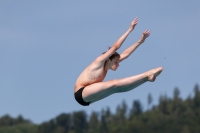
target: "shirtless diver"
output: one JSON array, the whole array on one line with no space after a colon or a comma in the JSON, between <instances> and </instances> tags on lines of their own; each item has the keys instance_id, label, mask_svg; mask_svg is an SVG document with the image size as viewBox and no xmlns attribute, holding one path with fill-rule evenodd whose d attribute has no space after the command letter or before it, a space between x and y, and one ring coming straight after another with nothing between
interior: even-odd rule
<instances>
[{"instance_id":1,"label":"shirtless diver","mask_svg":"<svg viewBox=\"0 0 200 133\"><path fill-rule=\"evenodd\" d=\"M107 97L112 94L116 93L125 92L129 91L135 88L148 81L152 82L155 81L156 77L162 72L163 68L164 67L159 67L140 74L138 75L128 77L120 79L116 79L107 81L103 81L106 75L108 70L112 70L115 71L118 67L120 62L122 61L131 55L133 51L135 51L138 46L140 46L150 34L149 30L144 31L142 34L141 38L134 44L128 48L123 52L119 55L116 51L120 48L122 44L130 33L135 27L137 24L138 20L137 16L132 22L128 30L105 52L94 60L80 75L77 80L75 84L74 90L74 94L76 101L80 104L84 106L89 106L90 104Z\"/></svg>"}]
</instances>

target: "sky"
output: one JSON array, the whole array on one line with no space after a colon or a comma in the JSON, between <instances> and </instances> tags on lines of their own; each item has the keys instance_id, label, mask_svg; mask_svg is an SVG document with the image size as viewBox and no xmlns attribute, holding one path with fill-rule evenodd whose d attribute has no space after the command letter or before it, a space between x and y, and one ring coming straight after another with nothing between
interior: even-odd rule
<instances>
[{"instance_id":1,"label":"sky","mask_svg":"<svg viewBox=\"0 0 200 133\"><path fill-rule=\"evenodd\" d=\"M134 100L139 100L142 104L144 110L147 109L147 98L148 94L152 95L154 105L158 104L160 95L166 95L173 98L174 87L178 87L180 91L180 97L186 99L189 95L193 96L193 89L196 83L200 85L199 71L200 73L200 63L199 59L200 55L200 32L200 0L189 1L185 0L179 1L161 1L157 0L151 1L130 0L122 1L118 0L86 1L68 1L64 0L56 1L51 0L45 1L21 1L8 0L0 2L0 102L0 117L6 114L16 117L20 115L38 124L56 117L60 114L83 110L89 115L93 111L99 112L103 109L109 107L113 113L124 99L130 109ZM159 76L156 81L152 83L148 82L131 91L112 95L100 101L94 103L86 107L79 105L74 98L74 85L77 78L82 71L97 57L116 41L121 35L127 31L131 23L135 17L139 18L138 24L131 33L118 51L120 53L133 44L141 37L142 32L149 28L151 34L146 40L132 55L121 63L117 71L109 71L104 81L122 78L139 74L160 66L164 67L164 71Z\"/></svg>"}]
</instances>

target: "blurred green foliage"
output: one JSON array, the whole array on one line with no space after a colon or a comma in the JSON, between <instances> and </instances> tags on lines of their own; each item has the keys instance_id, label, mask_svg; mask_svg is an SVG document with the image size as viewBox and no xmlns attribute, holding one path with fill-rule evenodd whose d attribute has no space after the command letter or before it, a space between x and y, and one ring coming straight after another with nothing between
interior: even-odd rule
<instances>
[{"instance_id":1,"label":"blurred green foliage","mask_svg":"<svg viewBox=\"0 0 200 133\"><path fill-rule=\"evenodd\" d=\"M141 104L139 100L134 100L131 108L129 109L125 101L118 105L115 113L111 113L109 107L100 111L102 112L92 112L89 117L84 110L70 113L64 113L57 116L57 117L50 120L42 123L38 125L33 123L29 120L24 119L21 115L16 118L13 118L9 115L5 115L0 118L0 133L134 133L196 133L200 133L200 90L198 85L195 85L194 90L194 97L189 96L184 101L180 96L180 91L177 87L174 90L173 98L168 98L167 95L161 95L159 98L159 104L156 106L152 106L153 98L150 93L147 97L148 110L144 111Z\"/></svg>"}]
</instances>

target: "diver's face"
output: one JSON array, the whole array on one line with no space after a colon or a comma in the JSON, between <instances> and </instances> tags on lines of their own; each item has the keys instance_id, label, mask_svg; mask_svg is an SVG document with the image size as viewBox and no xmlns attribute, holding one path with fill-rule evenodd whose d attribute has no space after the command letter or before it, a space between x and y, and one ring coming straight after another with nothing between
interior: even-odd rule
<instances>
[{"instance_id":1,"label":"diver's face","mask_svg":"<svg viewBox=\"0 0 200 133\"><path fill-rule=\"evenodd\" d=\"M114 71L119 67L119 57L117 57L113 58L110 62L110 69Z\"/></svg>"}]
</instances>

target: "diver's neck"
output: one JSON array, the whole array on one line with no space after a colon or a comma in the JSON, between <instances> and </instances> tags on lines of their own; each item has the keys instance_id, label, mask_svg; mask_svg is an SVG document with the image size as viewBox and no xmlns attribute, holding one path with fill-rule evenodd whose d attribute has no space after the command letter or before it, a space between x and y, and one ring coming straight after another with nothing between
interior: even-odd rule
<instances>
[{"instance_id":1,"label":"diver's neck","mask_svg":"<svg viewBox=\"0 0 200 133\"><path fill-rule=\"evenodd\" d=\"M104 70L107 72L110 68L110 64L108 62L107 64L107 60L104 65Z\"/></svg>"}]
</instances>

